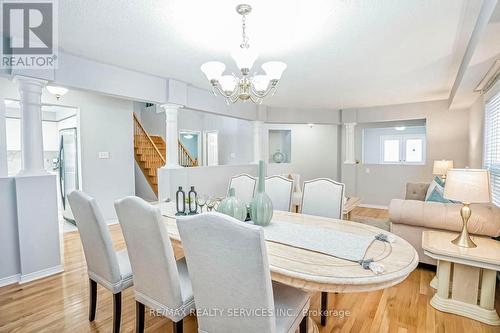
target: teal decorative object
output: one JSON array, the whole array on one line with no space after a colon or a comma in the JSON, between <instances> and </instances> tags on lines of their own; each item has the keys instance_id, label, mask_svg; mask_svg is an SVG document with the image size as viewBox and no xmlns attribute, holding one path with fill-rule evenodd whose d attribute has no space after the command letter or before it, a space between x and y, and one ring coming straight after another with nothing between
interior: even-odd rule
<instances>
[{"instance_id":1,"label":"teal decorative object","mask_svg":"<svg viewBox=\"0 0 500 333\"><path fill-rule=\"evenodd\" d=\"M265 226L269 224L272 218L273 214L273 206L271 201L269 197L265 192L265 180L264 163L261 159L259 162L259 178L258 183L257 192L252 200L250 204L250 215L251 219L255 225Z\"/></svg>"},{"instance_id":2,"label":"teal decorative object","mask_svg":"<svg viewBox=\"0 0 500 333\"><path fill-rule=\"evenodd\" d=\"M222 200L217 208L217 212L231 216L241 221L245 221L247 214L247 209L245 204L235 196L235 189L230 187L229 192L229 196Z\"/></svg>"}]
</instances>

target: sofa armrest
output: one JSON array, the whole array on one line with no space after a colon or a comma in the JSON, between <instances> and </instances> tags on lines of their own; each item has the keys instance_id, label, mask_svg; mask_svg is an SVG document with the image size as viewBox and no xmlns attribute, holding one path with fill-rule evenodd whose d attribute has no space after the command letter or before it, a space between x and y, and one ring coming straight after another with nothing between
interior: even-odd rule
<instances>
[{"instance_id":1,"label":"sofa armrest","mask_svg":"<svg viewBox=\"0 0 500 333\"><path fill-rule=\"evenodd\" d=\"M406 192L405 199L408 200L417 200L424 201L428 189L430 185L430 183L422 183L424 182L414 183L410 182L406 184Z\"/></svg>"},{"instance_id":2,"label":"sofa armrest","mask_svg":"<svg viewBox=\"0 0 500 333\"><path fill-rule=\"evenodd\" d=\"M401 224L453 231L460 231L462 227L462 219L460 214L461 204L447 204L436 202L427 202L415 200L410 200L392 199L389 208L389 217L392 223ZM468 229L470 233L485 236L496 237L500 235L500 209L492 204L471 204L472 214L468 223Z\"/></svg>"}]
</instances>

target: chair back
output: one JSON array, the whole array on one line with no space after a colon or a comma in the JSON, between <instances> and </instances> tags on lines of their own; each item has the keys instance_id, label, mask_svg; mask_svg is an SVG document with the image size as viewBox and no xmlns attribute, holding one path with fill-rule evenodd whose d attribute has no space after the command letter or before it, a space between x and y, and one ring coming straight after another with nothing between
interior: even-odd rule
<instances>
[{"instance_id":1,"label":"chair back","mask_svg":"<svg viewBox=\"0 0 500 333\"><path fill-rule=\"evenodd\" d=\"M293 188L293 180L280 176L276 175L277 176L271 176L266 178L265 183L265 191L272 201L273 207L275 210L286 211L290 211L291 203Z\"/></svg>"},{"instance_id":2,"label":"chair back","mask_svg":"<svg viewBox=\"0 0 500 333\"><path fill-rule=\"evenodd\" d=\"M251 201L254 195L256 187L256 178L251 176L247 174L241 174L231 178L228 189L228 194L230 188L235 188L235 196L244 202L244 203L249 204Z\"/></svg>"},{"instance_id":3,"label":"chair back","mask_svg":"<svg viewBox=\"0 0 500 333\"><path fill-rule=\"evenodd\" d=\"M275 332L276 328L272 285L263 232L261 227L243 223L231 217L218 213L206 213L191 217L180 219L177 222L190 275L197 310L206 313L213 309L219 309L223 311L215 316L205 315L198 317L198 327L200 332L238 332L243 333L266 332ZM229 311L233 311L240 308L246 311L262 311L253 315L230 315Z\"/></svg>"},{"instance_id":4,"label":"chair back","mask_svg":"<svg viewBox=\"0 0 500 333\"><path fill-rule=\"evenodd\" d=\"M87 264L89 276L98 282L112 285L121 282L121 276L116 253L114 250L107 223L104 219L95 199L80 191L72 191L68 196L68 200L75 219L76 225L79 231Z\"/></svg>"},{"instance_id":5,"label":"chair back","mask_svg":"<svg viewBox=\"0 0 500 333\"><path fill-rule=\"evenodd\" d=\"M320 178L304 182L302 202L302 213L312 215L327 217L331 218L342 219L343 215L343 206L344 184L336 182L334 180L326 178Z\"/></svg>"},{"instance_id":6,"label":"chair back","mask_svg":"<svg viewBox=\"0 0 500 333\"><path fill-rule=\"evenodd\" d=\"M132 268L136 298L152 300L171 309L177 309L183 304L178 270L172 246L164 223L159 208L155 207L138 197L127 197L115 202L115 207L126 243Z\"/></svg>"}]
</instances>

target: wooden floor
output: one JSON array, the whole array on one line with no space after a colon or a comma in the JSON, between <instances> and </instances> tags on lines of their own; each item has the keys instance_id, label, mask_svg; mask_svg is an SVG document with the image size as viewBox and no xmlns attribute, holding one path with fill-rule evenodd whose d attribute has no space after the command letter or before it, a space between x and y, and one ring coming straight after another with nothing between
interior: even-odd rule
<instances>
[{"instance_id":1,"label":"wooden floor","mask_svg":"<svg viewBox=\"0 0 500 333\"><path fill-rule=\"evenodd\" d=\"M0 332L111 332L112 322L112 301L111 294L98 286L98 301L96 321L88 323L88 281L85 262L78 232L64 234L64 273L23 285L12 285L0 288ZM448 332L452 333L489 332L500 332L500 327L489 326L466 318L437 311L430 306L429 302L435 291L428 285L435 273L428 268L419 267L402 283L391 288L375 292L346 294L330 294L328 306L330 310L344 311L345 317L329 317L326 327L320 327L321 333L338 332ZM132 288L124 292L122 304L122 332L133 332L135 327L135 307ZM171 332L171 323L165 318L150 316L146 314L146 332ZM353 217L358 216L382 218L387 217L387 212L383 210L358 208L353 213ZM110 227L116 249L125 248L119 225L114 225ZM197 333L196 320L193 316L185 320L184 333ZM318 309L319 305L318 295L313 296L311 310ZM497 286L496 309L500 308L500 294ZM318 322L317 316L313 316L314 321Z\"/></svg>"}]
</instances>

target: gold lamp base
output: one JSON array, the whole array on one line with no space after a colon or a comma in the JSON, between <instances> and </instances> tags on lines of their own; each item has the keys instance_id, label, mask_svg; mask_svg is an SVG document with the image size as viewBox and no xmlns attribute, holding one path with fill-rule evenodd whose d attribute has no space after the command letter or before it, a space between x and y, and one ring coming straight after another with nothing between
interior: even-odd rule
<instances>
[{"instance_id":1,"label":"gold lamp base","mask_svg":"<svg viewBox=\"0 0 500 333\"><path fill-rule=\"evenodd\" d=\"M477 246L470 237L467 228L467 223L471 215L471 211L470 207L468 203L464 203L462 208L461 209L461 214L463 222L463 227L461 232L459 236L453 240L452 239L452 243L458 246L468 248L473 248L477 247Z\"/></svg>"}]
</instances>

